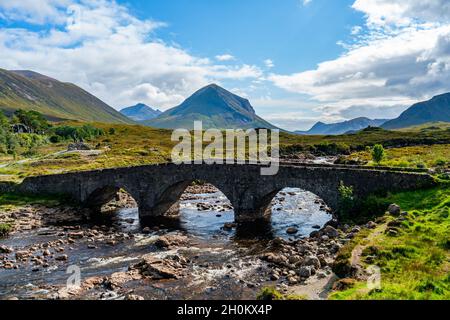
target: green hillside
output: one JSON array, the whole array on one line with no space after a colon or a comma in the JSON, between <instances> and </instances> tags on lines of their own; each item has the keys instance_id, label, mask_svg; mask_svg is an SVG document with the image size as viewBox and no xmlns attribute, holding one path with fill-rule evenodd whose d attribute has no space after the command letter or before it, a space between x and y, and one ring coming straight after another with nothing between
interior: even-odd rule
<instances>
[{"instance_id":1,"label":"green hillside","mask_svg":"<svg viewBox=\"0 0 450 320\"><path fill-rule=\"evenodd\" d=\"M30 71L8 71L0 68L0 109L9 115L17 109L32 110L38 111L51 119L66 119L86 121L96 121L112 123L132 123L132 121L91 94L71 83L64 83L46 76Z\"/></svg>"}]
</instances>

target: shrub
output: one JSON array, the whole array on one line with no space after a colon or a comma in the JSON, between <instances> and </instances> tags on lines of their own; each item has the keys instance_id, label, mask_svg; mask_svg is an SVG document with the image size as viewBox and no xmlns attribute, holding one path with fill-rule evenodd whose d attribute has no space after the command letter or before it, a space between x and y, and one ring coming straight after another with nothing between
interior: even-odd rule
<instances>
[{"instance_id":1,"label":"shrub","mask_svg":"<svg viewBox=\"0 0 450 320\"><path fill-rule=\"evenodd\" d=\"M11 232L12 229L12 225L10 224L1 223L0 226L0 237L3 237L7 235Z\"/></svg>"},{"instance_id":2,"label":"shrub","mask_svg":"<svg viewBox=\"0 0 450 320\"><path fill-rule=\"evenodd\" d=\"M51 126L41 113L32 110L28 111L19 109L20 110L15 111L13 118L13 123L19 123L23 124L29 128L30 128L33 133L44 134Z\"/></svg>"},{"instance_id":3,"label":"shrub","mask_svg":"<svg viewBox=\"0 0 450 320\"><path fill-rule=\"evenodd\" d=\"M372 154L372 159L376 164L380 164L383 159L384 159L385 155L385 151L383 146L379 144L376 144L372 149L371 156Z\"/></svg>"},{"instance_id":4,"label":"shrub","mask_svg":"<svg viewBox=\"0 0 450 320\"><path fill-rule=\"evenodd\" d=\"M447 163L448 162L444 159L437 159L436 161L435 159L434 166L438 167L442 167L446 165Z\"/></svg>"},{"instance_id":5,"label":"shrub","mask_svg":"<svg viewBox=\"0 0 450 320\"><path fill-rule=\"evenodd\" d=\"M61 137L62 140L72 139L75 142L81 142L87 139L91 139L95 138L104 134L103 130L87 124L81 127L69 126L62 126L55 129L55 135Z\"/></svg>"},{"instance_id":6,"label":"shrub","mask_svg":"<svg viewBox=\"0 0 450 320\"><path fill-rule=\"evenodd\" d=\"M257 296L257 300L271 301L274 300L284 300L284 299L283 295L274 288L272 287L266 287L262 289L262 290Z\"/></svg>"},{"instance_id":7,"label":"shrub","mask_svg":"<svg viewBox=\"0 0 450 320\"><path fill-rule=\"evenodd\" d=\"M54 135L50 137L49 141L52 143L58 143L62 141L62 137L57 135Z\"/></svg>"},{"instance_id":8,"label":"shrub","mask_svg":"<svg viewBox=\"0 0 450 320\"><path fill-rule=\"evenodd\" d=\"M313 145L314 153L324 155L334 156L339 155L346 154L350 154L350 148L347 144L343 143L328 143L326 142L322 143Z\"/></svg>"},{"instance_id":9,"label":"shrub","mask_svg":"<svg viewBox=\"0 0 450 320\"><path fill-rule=\"evenodd\" d=\"M341 180L339 188L338 186L339 198L339 211L343 214L345 215L350 213L354 207L355 205L354 191L352 186L345 186L343 182Z\"/></svg>"}]
</instances>

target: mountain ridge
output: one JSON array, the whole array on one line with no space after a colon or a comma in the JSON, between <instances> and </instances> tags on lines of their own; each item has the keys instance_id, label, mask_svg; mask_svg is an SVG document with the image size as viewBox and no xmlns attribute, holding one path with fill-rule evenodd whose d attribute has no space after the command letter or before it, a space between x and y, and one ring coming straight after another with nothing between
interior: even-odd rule
<instances>
[{"instance_id":1,"label":"mountain ridge","mask_svg":"<svg viewBox=\"0 0 450 320\"><path fill-rule=\"evenodd\" d=\"M142 121L150 120L155 118L162 114L162 113L163 112L158 109L154 109L147 105L143 103L138 103L136 105L124 108L120 110L120 113L135 121L139 122Z\"/></svg>"},{"instance_id":2,"label":"mountain ridge","mask_svg":"<svg viewBox=\"0 0 450 320\"><path fill-rule=\"evenodd\" d=\"M250 103L247 99L240 97L221 87L216 84L211 84L200 89L186 99L183 103L162 113L158 118L142 122L143 124L154 127L171 129L176 128L181 128L192 129L194 121L202 121L205 129L211 128L224 129L235 129L240 128L244 129L255 128L264 128L275 129L276 127L265 120L258 116Z\"/></svg>"},{"instance_id":3,"label":"mountain ridge","mask_svg":"<svg viewBox=\"0 0 450 320\"><path fill-rule=\"evenodd\" d=\"M38 111L50 119L67 120L93 121L115 123L135 123L96 97L85 90L71 83L66 83L36 72L28 70L19 70L9 71L4 69L0 69L0 109L8 114L13 113L16 109L33 110Z\"/></svg>"},{"instance_id":4,"label":"mountain ridge","mask_svg":"<svg viewBox=\"0 0 450 320\"><path fill-rule=\"evenodd\" d=\"M317 122L310 130L304 131L295 131L296 134L307 135L337 135L344 134L348 132L358 131L364 129L368 127L378 127L389 120L384 119L371 119L364 117L358 117L358 118L336 123L327 124L323 122Z\"/></svg>"},{"instance_id":5,"label":"mountain ridge","mask_svg":"<svg viewBox=\"0 0 450 320\"><path fill-rule=\"evenodd\" d=\"M431 122L450 122L450 93L445 93L433 97L429 100L416 103L406 110L397 118L389 121L381 126L385 129L401 129Z\"/></svg>"}]
</instances>

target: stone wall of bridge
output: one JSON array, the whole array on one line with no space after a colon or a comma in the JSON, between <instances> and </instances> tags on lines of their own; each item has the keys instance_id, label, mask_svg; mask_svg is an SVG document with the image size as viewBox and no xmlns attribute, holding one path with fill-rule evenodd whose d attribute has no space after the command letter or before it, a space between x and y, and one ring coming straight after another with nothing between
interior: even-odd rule
<instances>
[{"instance_id":1,"label":"stone wall of bridge","mask_svg":"<svg viewBox=\"0 0 450 320\"><path fill-rule=\"evenodd\" d=\"M237 222L260 219L267 216L267 209L275 195L281 190L287 187L298 188L309 191L320 197L332 208L336 208L339 200L338 187L341 181L348 186L353 186L356 197L362 198L379 191L400 191L428 187L434 184L433 178L427 174L409 173L390 171L322 166L296 166L282 165L277 175L263 177L260 173L261 165L186 165L164 164L135 167L110 169L26 178L18 188L20 192L32 193L59 194L68 195L84 205L95 209L110 201L119 189L123 189L132 195L139 205L139 213L141 217L154 217L164 215L177 204L186 187L194 180L200 180L213 184L225 194L233 205Z\"/></svg>"}]
</instances>

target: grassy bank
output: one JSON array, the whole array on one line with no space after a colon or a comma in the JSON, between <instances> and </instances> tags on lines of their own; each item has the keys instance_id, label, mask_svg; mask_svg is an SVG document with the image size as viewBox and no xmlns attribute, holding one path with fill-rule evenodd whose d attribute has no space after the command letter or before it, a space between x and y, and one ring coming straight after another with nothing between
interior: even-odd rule
<instances>
[{"instance_id":1,"label":"grassy bank","mask_svg":"<svg viewBox=\"0 0 450 320\"><path fill-rule=\"evenodd\" d=\"M68 140L36 146L32 155L19 153L15 156L0 154L0 181L12 181L17 182L28 176L84 170L162 163L171 161L171 150L178 143L171 141L172 130L157 129L136 125L120 125L97 123L91 123L90 125L101 130L104 134L84 140L97 150L97 153L61 153L67 150L67 145L72 141ZM450 156L448 152L450 144L450 131L446 128L440 130L407 132L381 130L372 128L358 133L338 136L303 136L281 133L280 138L280 144L281 154L288 157L303 152L309 152L319 155L329 155L350 154L357 151L363 151L356 156L366 159L368 155L363 152L366 147L379 143L387 147L411 145L420 147L389 149L386 165L394 164L393 161L408 162L399 156L404 153L411 158L418 157L417 162L434 162L441 160L450 164ZM64 122L54 126L82 126L86 123L76 122Z\"/></svg>"},{"instance_id":2,"label":"grassy bank","mask_svg":"<svg viewBox=\"0 0 450 320\"><path fill-rule=\"evenodd\" d=\"M361 256L361 263L364 268L374 264L381 268L381 290L368 291L365 281L357 282L349 288L332 294L330 299L450 299L450 186L447 184L435 189L401 193L390 196L384 200L391 203L397 203L407 214L397 217L388 215L384 216L384 222L371 232L365 232L342 249L338 258L342 262L350 258L352 250L356 245L360 245L363 249Z\"/></svg>"},{"instance_id":3,"label":"grassy bank","mask_svg":"<svg viewBox=\"0 0 450 320\"><path fill-rule=\"evenodd\" d=\"M450 167L450 144L445 144L441 145L431 145L396 148L391 148L386 150L386 156L380 164L380 165L393 167L416 168L421 168ZM354 153L346 158L347 160L360 161L366 162L368 166L375 165L372 160L371 153L370 151L363 151Z\"/></svg>"}]
</instances>

